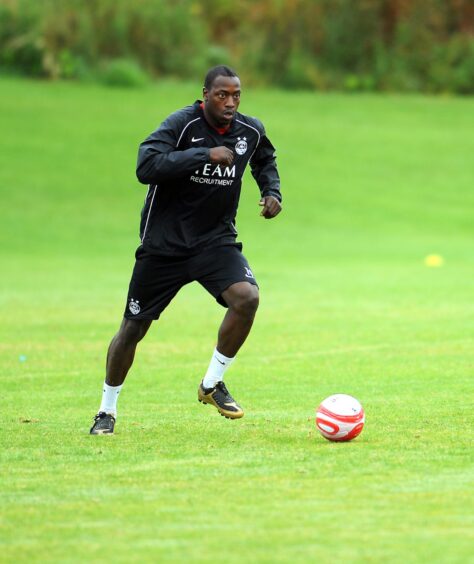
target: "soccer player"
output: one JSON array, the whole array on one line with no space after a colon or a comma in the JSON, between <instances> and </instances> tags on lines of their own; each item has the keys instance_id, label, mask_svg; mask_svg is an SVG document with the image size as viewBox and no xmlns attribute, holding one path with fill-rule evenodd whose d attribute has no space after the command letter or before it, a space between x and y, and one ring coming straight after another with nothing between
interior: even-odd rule
<instances>
[{"instance_id":1,"label":"soccer player","mask_svg":"<svg viewBox=\"0 0 474 564\"><path fill-rule=\"evenodd\" d=\"M203 90L203 99L172 114L140 145L137 166L137 178L149 186L141 216L140 234L141 242L135 254L136 260L130 283L123 321L108 350L105 379L101 404L90 434L113 434L116 418L118 397L127 374L132 364L138 342L144 337L152 322L157 319L183 285L196 280L227 310L218 332L217 344L212 354L209 366L198 388L198 401L214 405L220 414L231 419L241 418L245 413L224 385L224 375L249 334L258 305L259 293L256 280L238 242L235 221L244 171L248 162L260 190L261 215L266 219L275 218L281 211L280 181L275 162L275 151L260 120L237 112L242 94L239 76L227 66L217 66L207 72Z\"/></svg>"}]
</instances>

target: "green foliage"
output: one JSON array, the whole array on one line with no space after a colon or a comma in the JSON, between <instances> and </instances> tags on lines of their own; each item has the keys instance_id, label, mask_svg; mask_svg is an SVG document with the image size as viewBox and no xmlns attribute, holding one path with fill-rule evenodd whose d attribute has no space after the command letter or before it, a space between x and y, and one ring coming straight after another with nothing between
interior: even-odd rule
<instances>
[{"instance_id":1,"label":"green foliage","mask_svg":"<svg viewBox=\"0 0 474 564\"><path fill-rule=\"evenodd\" d=\"M467 94L473 93L474 77L474 42L465 36L458 34L453 37L450 42L444 45L435 45L433 50L434 56L434 60L430 70L430 82L436 91L449 90L448 85L456 92Z\"/></svg>"},{"instance_id":2,"label":"green foliage","mask_svg":"<svg viewBox=\"0 0 474 564\"><path fill-rule=\"evenodd\" d=\"M36 77L44 75L43 60L43 43L38 24L43 16L38 3L29 3L24 0L18 0L14 2L0 2L0 66L9 71L17 72Z\"/></svg>"},{"instance_id":3,"label":"green foliage","mask_svg":"<svg viewBox=\"0 0 474 564\"><path fill-rule=\"evenodd\" d=\"M109 86L128 87L142 87L148 82L148 78L146 74L138 65L135 61L128 59L115 59L104 64L104 69L99 73L99 78L101 82Z\"/></svg>"},{"instance_id":4,"label":"green foliage","mask_svg":"<svg viewBox=\"0 0 474 564\"><path fill-rule=\"evenodd\" d=\"M200 79L208 66L223 63L234 65L246 80L258 84L271 84L294 89L396 90L411 91L474 93L473 62L473 5L467 0L271 0L233 2L229 0L45 0L38 2L27 0L0 0L0 67L29 75L56 78L84 78L103 68L105 62L118 59L134 61L152 77L165 76Z\"/></svg>"}]
</instances>

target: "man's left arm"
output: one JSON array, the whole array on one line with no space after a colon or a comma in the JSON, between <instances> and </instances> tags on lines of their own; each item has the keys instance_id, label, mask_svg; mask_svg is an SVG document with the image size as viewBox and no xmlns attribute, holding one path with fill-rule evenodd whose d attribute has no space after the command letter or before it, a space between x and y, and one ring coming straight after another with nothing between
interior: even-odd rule
<instances>
[{"instance_id":1,"label":"man's left arm","mask_svg":"<svg viewBox=\"0 0 474 564\"><path fill-rule=\"evenodd\" d=\"M270 219L279 214L282 208L281 204L282 198L280 190L280 180L276 164L275 149L266 135L262 125L262 132L260 141L250 161L251 172L259 187L261 194L261 199L259 203L262 208L261 215L266 219Z\"/></svg>"}]
</instances>

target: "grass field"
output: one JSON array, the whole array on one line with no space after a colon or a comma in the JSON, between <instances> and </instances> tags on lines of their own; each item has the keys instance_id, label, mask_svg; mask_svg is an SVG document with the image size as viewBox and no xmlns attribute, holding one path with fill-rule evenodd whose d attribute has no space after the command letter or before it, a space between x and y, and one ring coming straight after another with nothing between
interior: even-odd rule
<instances>
[{"instance_id":1,"label":"grass field","mask_svg":"<svg viewBox=\"0 0 474 564\"><path fill-rule=\"evenodd\" d=\"M261 305L252 334L225 379L247 412L242 421L229 421L197 402L196 389L209 360L223 310L198 286L186 286L143 342L120 398L117 431L114 437L89 437L88 429L99 404L106 348L120 321L138 235L138 217L146 189L134 179L137 144L169 113L199 97L199 85L167 83L140 91L110 90L88 85L54 84L2 79L0 112L1 352L0 435L1 439L0 562L208 562L474 562L473 368L474 364L474 99L324 95L260 91L244 93L240 110L261 117L278 151L285 212L272 222L259 218L258 189L248 175L237 222L248 259L261 285ZM330 444L314 428L314 409L324 397L337 392L353 394L364 404L367 420L363 434L351 444ZM426 267L424 257L440 253L446 262L439 268Z\"/></svg>"}]
</instances>

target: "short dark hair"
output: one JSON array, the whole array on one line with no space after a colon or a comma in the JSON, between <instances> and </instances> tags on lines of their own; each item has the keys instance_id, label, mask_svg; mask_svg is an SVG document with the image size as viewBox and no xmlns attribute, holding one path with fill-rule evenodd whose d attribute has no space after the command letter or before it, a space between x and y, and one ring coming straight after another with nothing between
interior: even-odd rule
<instances>
[{"instance_id":1,"label":"short dark hair","mask_svg":"<svg viewBox=\"0 0 474 564\"><path fill-rule=\"evenodd\" d=\"M204 83L204 87L208 90L212 87L214 81L218 76L233 77L238 77L237 73L231 68L225 65L218 65L208 70L205 79Z\"/></svg>"}]
</instances>

